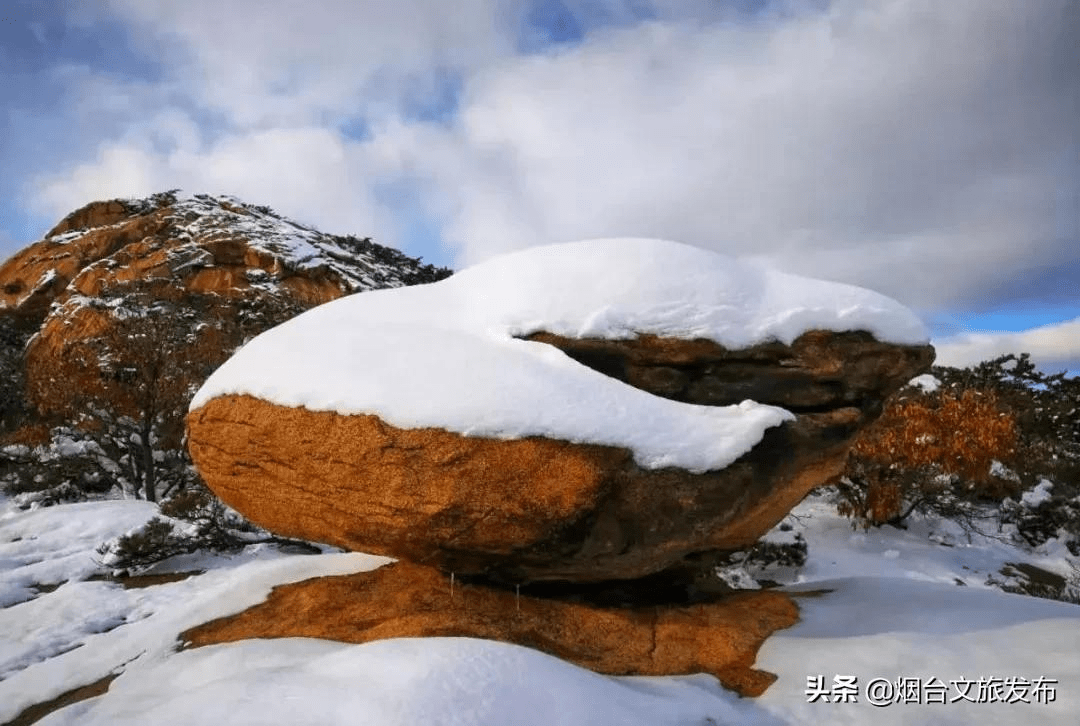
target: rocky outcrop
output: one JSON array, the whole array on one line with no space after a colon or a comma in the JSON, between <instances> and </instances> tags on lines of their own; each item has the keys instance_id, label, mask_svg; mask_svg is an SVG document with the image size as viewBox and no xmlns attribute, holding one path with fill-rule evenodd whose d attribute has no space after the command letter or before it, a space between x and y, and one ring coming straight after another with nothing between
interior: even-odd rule
<instances>
[{"instance_id":1,"label":"rocky outcrop","mask_svg":"<svg viewBox=\"0 0 1080 726\"><path fill-rule=\"evenodd\" d=\"M241 613L199 626L180 635L189 646L201 646L250 638L313 637L355 643L395 637L468 636L509 642L534 648L602 673L617 675L669 675L705 672L713 674L726 686L746 696L760 695L775 679L775 675L752 668L758 648L771 633L798 621L797 608L788 596L777 592L751 592L706 602L628 608L600 607L585 603L457 582L433 569L402 562L358 574L314 579L275 588L267 601Z\"/></svg>"},{"instance_id":2,"label":"rocky outcrop","mask_svg":"<svg viewBox=\"0 0 1080 726\"><path fill-rule=\"evenodd\" d=\"M92 202L68 214L44 236L46 240L72 232L78 232L112 225L140 215L157 202L159 198L152 198L148 200L128 200L120 199ZM166 194L160 197L161 202L168 198L175 199L175 195Z\"/></svg>"},{"instance_id":3,"label":"rocky outcrop","mask_svg":"<svg viewBox=\"0 0 1080 726\"><path fill-rule=\"evenodd\" d=\"M450 274L367 240L325 234L280 216L268 208L250 205L231 197L202 195L186 196L171 191L143 199L94 202L68 215L40 241L17 253L0 266L0 313L31 334L24 365L29 374L29 397L40 407L52 410L57 386L94 387L102 373L96 363L102 351L87 346L103 339L119 315L144 315L166 300L171 318L191 320L190 330L175 341L177 348L189 343L194 331L209 326L222 330L215 342L228 344L215 354L218 364L243 340L308 308L354 292L434 281ZM210 371L198 371L192 377L199 381Z\"/></svg>"},{"instance_id":4,"label":"rocky outcrop","mask_svg":"<svg viewBox=\"0 0 1080 726\"><path fill-rule=\"evenodd\" d=\"M401 558L453 572L480 575L506 583L552 580L588 581L640 577L677 565L688 555L747 547L774 526L812 489L841 473L851 438L876 415L884 398L931 364L932 348L881 344L866 334L812 331L788 346L768 343L745 351L727 351L712 342L651 339L636 341L574 341L536 334L531 339L559 345L588 365L656 393L719 406L741 400L751 391L773 404L801 411L795 420L767 430L760 443L727 468L697 474L676 468L643 469L626 449L533 437L511 440L472 437L436 429L399 429L371 415L348 416L279 406L248 396L217 397L188 416L190 451L202 475L222 499L264 527L288 536ZM670 381L683 378L678 391Z\"/></svg>"},{"instance_id":5,"label":"rocky outcrop","mask_svg":"<svg viewBox=\"0 0 1080 726\"><path fill-rule=\"evenodd\" d=\"M68 215L38 242L24 249L0 265L0 309L24 315L44 314L52 302L62 303L73 295L99 296L135 280L157 279L183 289L235 297L252 288L287 292L309 307L360 290L402 286L437 280L450 274L365 239L326 234L284 218L268 208L250 205L231 197L203 195L185 196L170 191L143 199L94 202Z\"/></svg>"}]
</instances>

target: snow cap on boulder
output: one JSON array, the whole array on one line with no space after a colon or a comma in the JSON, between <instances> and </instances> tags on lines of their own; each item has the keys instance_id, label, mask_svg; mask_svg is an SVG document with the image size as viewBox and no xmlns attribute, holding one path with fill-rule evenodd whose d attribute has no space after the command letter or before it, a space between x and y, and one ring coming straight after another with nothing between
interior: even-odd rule
<instances>
[{"instance_id":1,"label":"snow cap on boulder","mask_svg":"<svg viewBox=\"0 0 1080 726\"><path fill-rule=\"evenodd\" d=\"M799 277L680 243L634 238L594 240L536 247L489 260L435 284L349 296L314 309L254 339L213 374L190 403L193 411L219 395L246 394L281 405L345 414L372 414L400 428L438 428L467 435L505 439L532 436L629 448L644 468L675 466L697 472L725 467L759 441L764 430L791 418L783 409L747 401L736 406L704 407L659 398L589 370L551 346L520 339L538 331L574 338L626 339L644 335L687 340L705 339L735 350L773 339L788 344L807 330L867 331L883 342L920 345L928 340L925 328L911 311L883 295L853 286Z\"/></svg>"}]
</instances>

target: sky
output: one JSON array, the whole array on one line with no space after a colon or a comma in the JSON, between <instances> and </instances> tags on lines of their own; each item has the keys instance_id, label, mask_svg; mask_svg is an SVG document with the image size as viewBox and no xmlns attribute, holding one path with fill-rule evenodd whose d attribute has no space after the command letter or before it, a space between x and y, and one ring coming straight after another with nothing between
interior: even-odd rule
<instances>
[{"instance_id":1,"label":"sky","mask_svg":"<svg viewBox=\"0 0 1080 726\"><path fill-rule=\"evenodd\" d=\"M0 258L37 239L69 211L97 199L138 196L171 189L232 194L330 232L369 236L427 261L460 268L500 253L539 244L595 237L661 237L767 262L785 271L870 287L904 302L928 323L942 363L964 365L1001 353L1028 351L1044 370L1080 370L1080 4L1072 0L1005 2L962 0L236 0L7 0L0 16Z\"/></svg>"}]
</instances>

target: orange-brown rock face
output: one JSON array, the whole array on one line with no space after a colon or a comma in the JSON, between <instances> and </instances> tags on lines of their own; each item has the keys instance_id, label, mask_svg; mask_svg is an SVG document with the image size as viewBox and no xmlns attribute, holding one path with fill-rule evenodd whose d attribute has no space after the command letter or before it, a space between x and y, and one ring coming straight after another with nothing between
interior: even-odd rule
<instances>
[{"instance_id":1,"label":"orange-brown rock face","mask_svg":"<svg viewBox=\"0 0 1080 726\"><path fill-rule=\"evenodd\" d=\"M484 585L452 583L447 576L432 569L402 562L354 575L320 578L275 588L267 601L239 614L211 622L187 631L180 637L194 647L249 638L314 637L356 643L396 637L463 636L497 640L532 647L596 671L616 675L671 675L704 672L715 674L724 685L748 696L759 695L775 680L775 676L752 668L758 647L773 631L791 626L798 620L797 608L788 596L777 592L751 592L693 605L676 604L635 608L609 608L556 599L534 597Z\"/></svg>"},{"instance_id":2,"label":"orange-brown rock face","mask_svg":"<svg viewBox=\"0 0 1080 726\"><path fill-rule=\"evenodd\" d=\"M209 324L233 330L222 339L242 338L265 329L266 324L253 324L241 332L237 312L241 307L258 308L273 298L280 319L355 291L433 281L447 274L365 240L327 235L286 220L264 207L255 207L227 197L199 196L184 198L168 192L142 200L116 200L92 203L68 215L40 241L22 250L0 266L0 313L17 319L24 328L37 332L26 351L27 371L43 380L31 384L30 396L39 407L50 408L49 402L34 393L60 385L95 386L96 366L73 366L88 342L105 336L118 307L140 312L132 302L136 291L150 301L168 300L194 314L195 325ZM198 297L231 302L218 308L233 317L215 319L191 302ZM218 364L228 355L229 348L218 353Z\"/></svg>"},{"instance_id":3,"label":"orange-brown rock face","mask_svg":"<svg viewBox=\"0 0 1080 726\"><path fill-rule=\"evenodd\" d=\"M404 430L389 425L374 416L349 416L279 406L248 396L221 396L188 415L189 449L203 478L224 501L264 527L285 535L405 559L451 572L475 574L510 583L544 580L591 581L638 578L673 566L691 554L749 546L778 522L813 488L840 474L852 436L875 416L882 397L929 366L932 350L872 344L855 335L858 354L827 375L842 378L845 365L874 371L854 393L819 401L820 409L768 430L759 444L725 469L697 474L675 468L649 470L636 465L629 451L617 447L578 444L535 437L509 441L466 436L437 429Z\"/></svg>"}]
</instances>

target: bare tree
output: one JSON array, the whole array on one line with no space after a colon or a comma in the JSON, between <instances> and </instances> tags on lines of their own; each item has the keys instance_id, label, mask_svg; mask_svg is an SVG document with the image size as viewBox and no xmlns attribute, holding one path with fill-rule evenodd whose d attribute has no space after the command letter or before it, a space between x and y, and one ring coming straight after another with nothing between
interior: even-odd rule
<instances>
[{"instance_id":1,"label":"bare tree","mask_svg":"<svg viewBox=\"0 0 1080 726\"><path fill-rule=\"evenodd\" d=\"M184 446L184 416L192 396L208 375L248 338L302 311L304 307L290 299L266 295L230 298L210 293L197 294L147 282L129 284L122 295L100 296L84 303L91 309L80 314L99 317L96 334L65 342L62 357L27 372L29 396L41 412L58 418L93 440L120 471L121 484L134 495L154 502L192 483L196 477Z\"/></svg>"},{"instance_id":2,"label":"bare tree","mask_svg":"<svg viewBox=\"0 0 1080 726\"><path fill-rule=\"evenodd\" d=\"M23 353L29 334L24 323L11 314L0 313L0 432L10 432L25 423L29 410L25 398L25 375Z\"/></svg>"},{"instance_id":3,"label":"bare tree","mask_svg":"<svg viewBox=\"0 0 1080 726\"><path fill-rule=\"evenodd\" d=\"M27 372L30 395L42 412L62 417L86 433L120 467L122 478L139 495L153 502L181 483L178 477L168 477L166 472L177 467L174 452L181 449L183 407L192 394L203 369L210 364L206 343L185 309L174 302L141 294L125 296L116 306L100 300L87 303L94 309L86 314L99 316L105 320L101 333L70 342L65 348L61 359Z\"/></svg>"}]
</instances>

